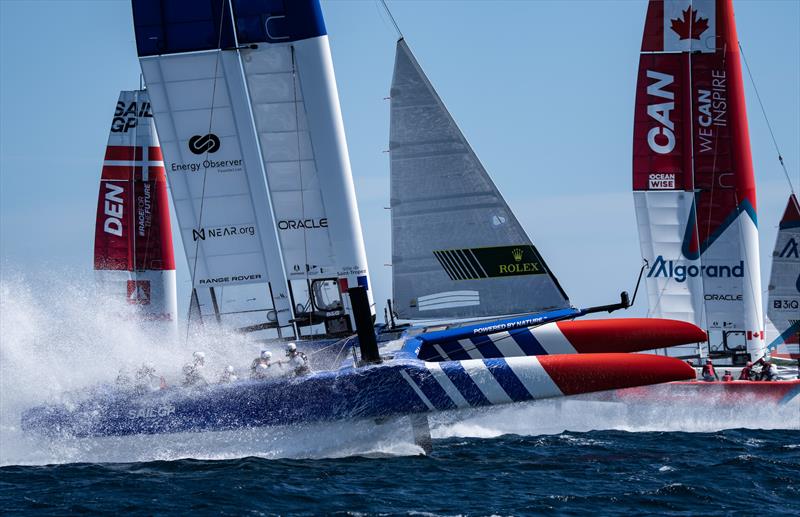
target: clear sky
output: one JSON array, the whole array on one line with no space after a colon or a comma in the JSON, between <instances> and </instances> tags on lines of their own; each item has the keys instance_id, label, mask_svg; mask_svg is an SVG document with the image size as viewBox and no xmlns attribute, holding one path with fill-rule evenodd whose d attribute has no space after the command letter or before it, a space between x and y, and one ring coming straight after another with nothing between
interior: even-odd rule
<instances>
[{"instance_id":1,"label":"clear sky","mask_svg":"<svg viewBox=\"0 0 800 517\"><path fill-rule=\"evenodd\" d=\"M576 305L613 302L621 289L632 289L641 262L630 185L632 118L636 72L646 1L411 1L397 0L388 2L406 40L502 193ZM34 284L45 270L82 280L91 278L93 231L98 185L110 117L120 89L138 88L139 74L129 1L66 1L0 0L0 261L4 275L22 273ZM376 301L390 297L390 263L388 163L388 96L394 53L395 31L375 1L324 0L323 4L332 50ZM800 181L800 4L797 0L735 1L739 35L796 189ZM752 88L746 78L748 110L757 181L764 289L778 220L788 197L788 188ZM179 297L184 308L191 286L179 239L176 243ZM631 314L645 314L644 297Z\"/></svg>"}]
</instances>

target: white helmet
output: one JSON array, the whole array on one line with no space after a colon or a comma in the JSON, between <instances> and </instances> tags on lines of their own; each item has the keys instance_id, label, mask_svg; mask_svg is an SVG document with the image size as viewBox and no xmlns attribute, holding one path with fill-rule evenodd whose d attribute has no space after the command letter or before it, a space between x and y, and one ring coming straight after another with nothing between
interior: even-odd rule
<instances>
[{"instance_id":1,"label":"white helmet","mask_svg":"<svg viewBox=\"0 0 800 517\"><path fill-rule=\"evenodd\" d=\"M228 365L225 369L225 372L229 374L233 374L234 372L235 371L233 366L232 365Z\"/></svg>"},{"instance_id":2,"label":"white helmet","mask_svg":"<svg viewBox=\"0 0 800 517\"><path fill-rule=\"evenodd\" d=\"M260 356L260 358L265 360L269 360L272 358L272 354L270 351L266 350L262 350Z\"/></svg>"},{"instance_id":3,"label":"white helmet","mask_svg":"<svg viewBox=\"0 0 800 517\"><path fill-rule=\"evenodd\" d=\"M196 364L204 364L205 358L205 353L201 351L197 351L193 353L193 359Z\"/></svg>"},{"instance_id":4,"label":"white helmet","mask_svg":"<svg viewBox=\"0 0 800 517\"><path fill-rule=\"evenodd\" d=\"M295 343L293 342L291 342L286 345L286 353L289 354L296 352L297 348Z\"/></svg>"}]
</instances>

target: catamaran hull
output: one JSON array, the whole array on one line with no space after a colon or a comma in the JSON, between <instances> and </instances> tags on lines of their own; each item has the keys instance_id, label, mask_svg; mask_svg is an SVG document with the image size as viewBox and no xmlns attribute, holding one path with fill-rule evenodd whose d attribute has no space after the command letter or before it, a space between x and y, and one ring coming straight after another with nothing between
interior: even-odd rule
<instances>
[{"instance_id":1,"label":"catamaran hull","mask_svg":"<svg viewBox=\"0 0 800 517\"><path fill-rule=\"evenodd\" d=\"M783 381L752 381L706 382L700 381L676 382L655 386L643 386L612 391L606 394L600 394L595 400L624 403L629 405L652 404L685 405L708 405L711 401L715 407L734 406L745 404L772 405L784 405L797 398L800 393L800 379Z\"/></svg>"},{"instance_id":2,"label":"catamaran hull","mask_svg":"<svg viewBox=\"0 0 800 517\"><path fill-rule=\"evenodd\" d=\"M33 408L23 413L22 430L47 435L84 437L187 432L220 431L244 428L385 417L506 404L692 378L694 371L680 360L656 356L617 354L581 355L459 361L436 363L416 361L317 373L305 377L262 382L247 381L195 390L168 389L144 395L108 391L71 406L53 405Z\"/></svg>"}]
</instances>

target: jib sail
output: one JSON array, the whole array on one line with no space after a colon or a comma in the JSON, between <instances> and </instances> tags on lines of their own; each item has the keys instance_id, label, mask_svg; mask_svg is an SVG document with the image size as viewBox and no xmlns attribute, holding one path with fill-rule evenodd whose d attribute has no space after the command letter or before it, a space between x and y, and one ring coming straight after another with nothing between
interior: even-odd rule
<instances>
[{"instance_id":1,"label":"jib sail","mask_svg":"<svg viewBox=\"0 0 800 517\"><path fill-rule=\"evenodd\" d=\"M771 274L768 288L767 323L767 342L772 356L790 359L800 359L800 208L796 195L791 194L779 226L779 230L773 254Z\"/></svg>"},{"instance_id":2,"label":"jib sail","mask_svg":"<svg viewBox=\"0 0 800 517\"><path fill-rule=\"evenodd\" d=\"M642 254L649 262L647 285L651 316L682 319L707 329L742 335L748 351L754 359L764 354L764 336L760 286L755 187L737 37L731 0L651 0L648 6L639 66L634 119L633 154L633 187Z\"/></svg>"},{"instance_id":3,"label":"jib sail","mask_svg":"<svg viewBox=\"0 0 800 517\"><path fill-rule=\"evenodd\" d=\"M329 282L333 288L369 284L364 247L327 35L318 0L264 1L249 0L159 1L133 0L133 7L139 56L145 80L153 98L154 115L160 129L170 183L195 288L231 286L235 284L267 284L259 293L272 299L279 326L284 327L304 313L346 311L349 305L345 290L338 304L315 299L312 293L321 291L318 282ZM195 299L215 304L223 297L198 291ZM299 297L294 280L300 280L309 300Z\"/></svg>"},{"instance_id":4,"label":"jib sail","mask_svg":"<svg viewBox=\"0 0 800 517\"><path fill-rule=\"evenodd\" d=\"M392 269L394 307L400 318L417 319L466 318L531 312L568 307L569 301L540 254L518 222L419 65L404 40L400 39L397 44L391 92L391 127L390 132L391 180Z\"/></svg>"},{"instance_id":5,"label":"jib sail","mask_svg":"<svg viewBox=\"0 0 800 517\"><path fill-rule=\"evenodd\" d=\"M152 117L150 101L146 91L122 91L115 107L103 164L97 210L94 249L94 267L99 286L105 295L123 299L135 308L142 320L164 321L169 328L174 328L177 321L177 308L175 270L164 164Z\"/></svg>"}]
</instances>

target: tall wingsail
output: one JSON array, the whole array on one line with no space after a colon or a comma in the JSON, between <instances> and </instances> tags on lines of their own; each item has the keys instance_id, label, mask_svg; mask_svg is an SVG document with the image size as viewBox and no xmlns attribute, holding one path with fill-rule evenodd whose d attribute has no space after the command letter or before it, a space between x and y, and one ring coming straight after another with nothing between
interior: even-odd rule
<instances>
[{"instance_id":1,"label":"tall wingsail","mask_svg":"<svg viewBox=\"0 0 800 517\"><path fill-rule=\"evenodd\" d=\"M271 315L279 328L290 327L306 316L350 313L346 287L369 284L366 258L326 30L318 0L275 1L231 0L133 0L133 10L139 56L145 80L151 93L181 231L196 290L192 305L214 307L216 314L223 299L247 312L247 301L268 297L275 307ZM235 296L220 296L220 287L230 292L236 284L253 284Z\"/></svg>"},{"instance_id":2,"label":"tall wingsail","mask_svg":"<svg viewBox=\"0 0 800 517\"><path fill-rule=\"evenodd\" d=\"M391 127L390 132L391 182L392 269L394 307L400 318L415 319L464 318L531 312L568 307L569 301L543 259L513 214L424 73L404 40L400 39L397 44L391 92Z\"/></svg>"},{"instance_id":3,"label":"tall wingsail","mask_svg":"<svg viewBox=\"0 0 800 517\"><path fill-rule=\"evenodd\" d=\"M152 117L149 97L146 91L122 91L113 115L102 170L96 220L94 250L94 267L99 286L104 294L122 299L136 308L137 317L145 321L157 321L170 330L175 330L177 322L176 278L164 165Z\"/></svg>"},{"instance_id":4,"label":"tall wingsail","mask_svg":"<svg viewBox=\"0 0 800 517\"><path fill-rule=\"evenodd\" d=\"M772 356L788 359L800 359L800 208L796 194L791 194L779 226L779 230L773 254L772 267L768 289L767 322L767 342Z\"/></svg>"},{"instance_id":5,"label":"tall wingsail","mask_svg":"<svg viewBox=\"0 0 800 517\"><path fill-rule=\"evenodd\" d=\"M634 120L633 155L633 188L642 254L650 262L647 284L651 316L681 319L724 334L726 339L738 333L752 358L762 357L765 349L759 261L755 187L737 38L731 0L651 0L648 7L640 58Z\"/></svg>"}]
</instances>

